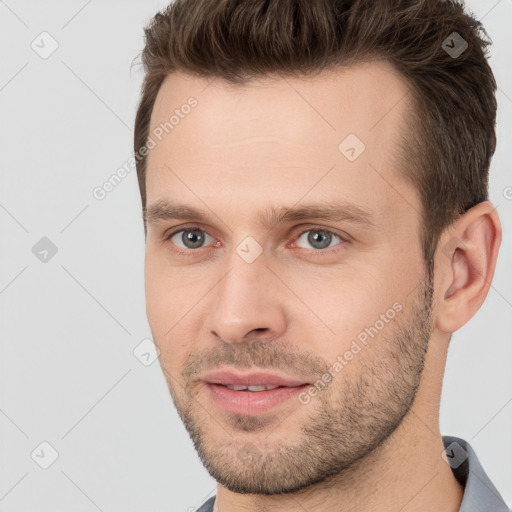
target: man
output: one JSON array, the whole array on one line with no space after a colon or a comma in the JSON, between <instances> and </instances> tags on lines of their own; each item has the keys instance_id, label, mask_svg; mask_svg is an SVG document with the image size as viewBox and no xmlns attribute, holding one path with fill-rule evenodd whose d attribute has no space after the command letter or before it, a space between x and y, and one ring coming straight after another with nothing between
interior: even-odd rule
<instances>
[{"instance_id":1,"label":"man","mask_svg":"<svg viewBox=\"0 0 512 512\"><path fill-rule=\"evenodd\" d=\"M218 483L217 492L199 511L425 511L464 512L509 510L465 440L440 434L438 413L449 337L477 312L489 291L501 239L500 220L487 195L488 166L495 147L496 84L486 58L486 42L480 35L480 26L459 3L430 0L351 0L179 0L157 15L147 28L142 57L146 74L135 124L135 146L146 233L146 294L148 319L174 403L204 465Z\"/></svg>"}]
</instances>

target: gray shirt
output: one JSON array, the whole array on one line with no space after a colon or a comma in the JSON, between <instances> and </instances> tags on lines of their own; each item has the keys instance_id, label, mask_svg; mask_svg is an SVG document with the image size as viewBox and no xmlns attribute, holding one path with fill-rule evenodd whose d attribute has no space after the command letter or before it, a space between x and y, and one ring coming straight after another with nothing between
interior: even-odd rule
<instances>
[{"instance_id":1,"label":"gray shirt","mask_svg":"<svg viewBox=\"0 0 512 512\"><path fill-rule=\"evenodd\" d=\"M476 454L468 442L457 437L449 436L443 436L443 441L445 448L446 460L449 464L456 478L464 488L464 493L459 512L512 512L488 477L481 465ZM215 496L211 496L196 512L214 512L214 506Z\"/></svg>"}]
</instances>

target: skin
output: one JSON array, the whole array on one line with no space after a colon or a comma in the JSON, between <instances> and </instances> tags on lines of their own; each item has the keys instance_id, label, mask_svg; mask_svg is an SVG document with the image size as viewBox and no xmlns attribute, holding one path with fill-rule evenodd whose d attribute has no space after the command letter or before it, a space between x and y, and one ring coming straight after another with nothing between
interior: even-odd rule
<instances>
[{"instance_id":1,"label":"skin","mask_svg":"<svg viewBox=\"0 0 512 512\"><path fill-rule=\"evenodd\" d=\"M420 243L420 199L415 189L398 174L396 159L399 136L407 128L408 86L391 66L380 61L328 71L310 79L269 77L243 86L176 73L167 77L160 89L151 118L151 131L194 95L199 104L149 152L146 182L148 207L164 199L208 211L208 218L200 222L183 219L157 220L147 225L145 272L148 319L174 403L205 466L218 483L216 505L220 512L277 510L282 511L351 511L392 510L407 512L431 510L458 511L464 493L441 454L444 448L439 427L439 406L449 337L475 314L489 292L501 239L500 220L491 202L480 203L458 219L442 234L434 260L433 281L427 274ZM257 417L229 414L215 407L199 377L204 371L223 368L262 369L314 383L350 347L353 340L397 303L402 308L330 381L328 386L305 404L293 399ZM376 222L372 227L352 222L309 219L262 227L258 215L272 205L277 207L340 200L368 209ZM349 161L337 147L352 132L367 146L357 160ZM235 249L250 235L261 245L262 253L250 264ZM197 227L206 239L200 248L186 248L179 229ZM307 237L314 229L334 232L328 249L322 249Z\"/></svg>"}]
</instances>

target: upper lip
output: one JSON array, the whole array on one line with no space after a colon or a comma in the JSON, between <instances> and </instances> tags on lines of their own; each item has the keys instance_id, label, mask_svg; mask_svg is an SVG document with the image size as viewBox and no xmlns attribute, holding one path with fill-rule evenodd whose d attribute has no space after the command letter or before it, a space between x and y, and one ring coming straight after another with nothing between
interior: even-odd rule
<instances>
[{"instance_id":1,"label":"upper lip","mask_svg":"<svg viewBox=\"0 0 512 512\"><path fill-rule=\"evenodd\" d=\"M279 386L294 387L306 384L308 383L301 380L280 376L280 375L263 372L259 372L241 373L230 370L220 370L206 373L199 379L206 382L227 385L260 386L264 385L271 386Z\"/></svg>"}]
</instances>

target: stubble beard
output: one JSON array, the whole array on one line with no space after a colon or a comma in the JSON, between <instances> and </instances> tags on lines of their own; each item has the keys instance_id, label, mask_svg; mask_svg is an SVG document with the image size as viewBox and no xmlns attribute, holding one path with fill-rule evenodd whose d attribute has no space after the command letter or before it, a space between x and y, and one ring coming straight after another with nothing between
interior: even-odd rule
<instances>
[{"instance_id":1,"label":"stubble beard","mask_svg":"<svg viewBox=\"0 0 512 512\"><path fill-rule=\"evenodd\" d=\"M408 311L404 311L362 349L342 372L344 377L335 376L328 388L313 398L318 401L307 421L300 426L301 436L297 439L281 438L278 443L269 443L267 438L280 423L290 421L270 414L252 417L239 415L212 417L205 409L208 404L199 405L197 395L200 388L188 385L204 359L191 359L182 373L184 386L167 377L169 389L178 412L201 460L212 477L223 486L236 493L269 495L294 492L333 479L350 472L377 451L402 422L414 401L420 382L432 327L433 276L430 272L419 286L420 290ZM273 353L276 345L254 340L245 346L244 352L237 352L228 344L223 344L224 350L208 361L213 368L222 363L238 367L285 368L316 369L317 373L326 366L316 359L305 366L304 359L291 354ZM210 425L221 432L222 441L211 439ZM277 425L266 433L264 429L273 423Z\"/></svg>"}]
</instances>

